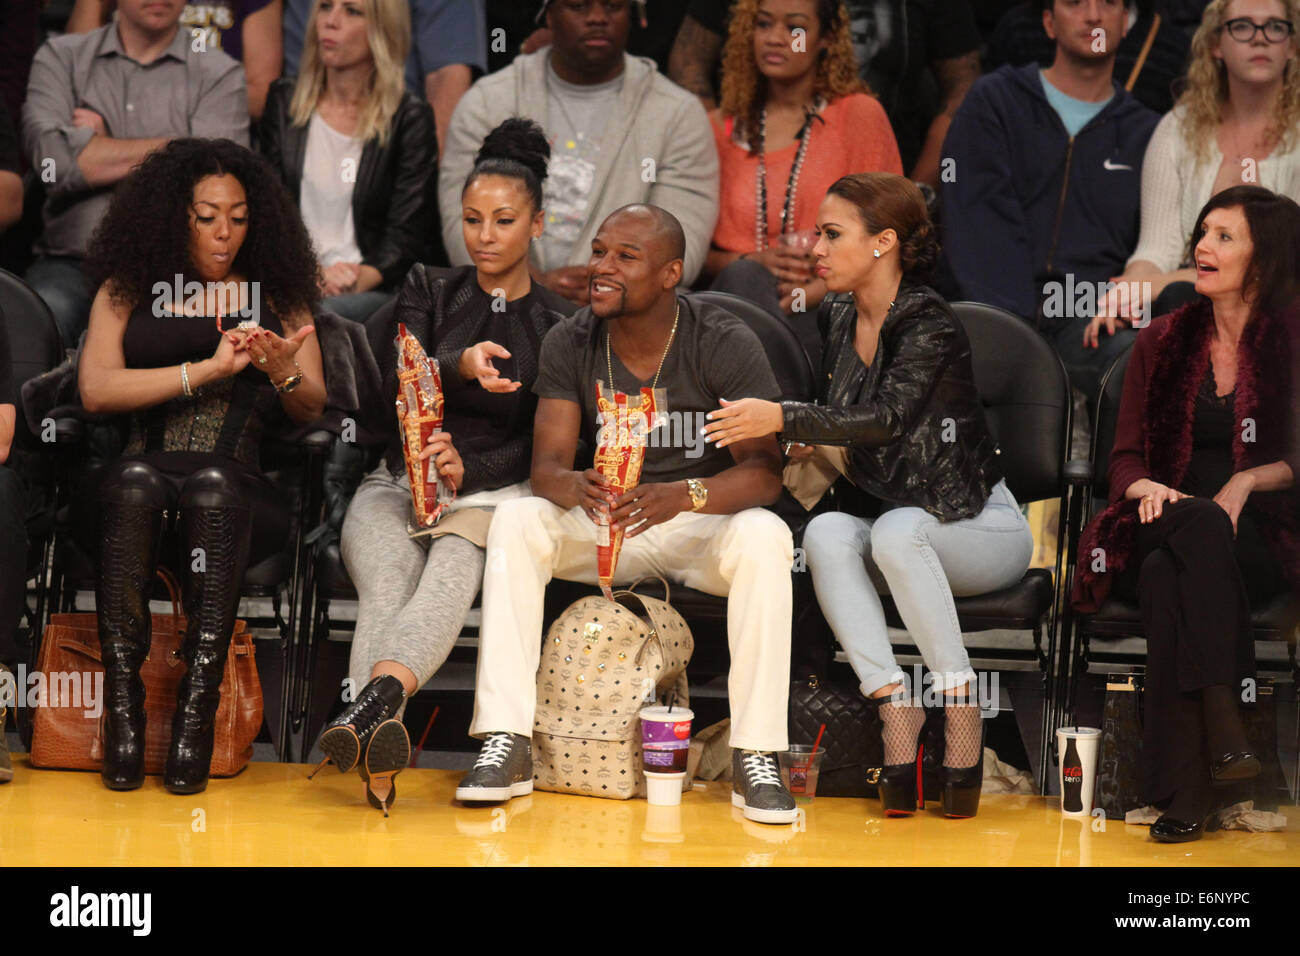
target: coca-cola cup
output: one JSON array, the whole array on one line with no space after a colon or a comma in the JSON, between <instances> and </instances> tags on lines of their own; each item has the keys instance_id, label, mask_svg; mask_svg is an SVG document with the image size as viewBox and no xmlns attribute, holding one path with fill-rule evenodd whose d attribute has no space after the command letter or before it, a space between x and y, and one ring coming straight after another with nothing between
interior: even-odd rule
<instances>
[{"instance_id":1,"label":"coca-cola cup","mask_svg":"<svg viewBox=\"0 0 1300 956\"><path fill-rule=\"evenodd\" d=\"M1092 810L1101 729L1082 727L1063 727L1057 729L1057 744L1062 814L1066 816L1089 816Z\"/></svg>"},{"instance_id":2,"label":"coca-cola cup","mask_svg":"<svg viewBox=\"0 0 1300 956\"><path fill-rule=\"evenodd\" d=\"M647 798L650 804L658 806L674 806L680 804L688 760L693 712L687 707L650 706L641 709L643 769L647 785Z\"/></svg>"}]
</instances>

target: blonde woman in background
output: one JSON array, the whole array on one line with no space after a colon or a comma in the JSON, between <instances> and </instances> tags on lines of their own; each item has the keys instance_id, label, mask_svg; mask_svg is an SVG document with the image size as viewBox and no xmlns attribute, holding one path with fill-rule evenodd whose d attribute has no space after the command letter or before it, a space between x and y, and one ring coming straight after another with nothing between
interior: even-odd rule
<instances>
[{"instance_id":1,"label":"blonde woman in background","mask_svg":"<svg viewBox=\"0 0 1300 956\"><path fill-rule=\"evenodd\" d=\"M408 4L402 0L318 0L308 22L300 75L273 83L259 134L260 146L297 200L321 264L322 307L362 322L391 297L413 263L433 261L435 237L439 235L435 194L437 152L434 119L430 106L405 90L404 69L411 33Z\"/></svg>"},{"instance_id":2,"label":"blonde woman in background","mask_svg":"<svg viewBox=\"0 0 1300 956\"><path fill-rule=\"evenodd\" d=\"M1296 66L1300 0L1211 0L1194 37L1186 88L1172 111L1161 120L1150 141L1143 161L1140 239L1118 282L1150 284L1125 287L1137 295L1113 293L1085 333L1085 345L1096 345L1102 327L1108 332L1138 316L1162 314L1194 298L1195 267L1188 261L1188 241L1199 211L1211 197L1232 186L1258 185L1294 199L1300 199L1300 66Z\"/></svg>"}]
</instances>

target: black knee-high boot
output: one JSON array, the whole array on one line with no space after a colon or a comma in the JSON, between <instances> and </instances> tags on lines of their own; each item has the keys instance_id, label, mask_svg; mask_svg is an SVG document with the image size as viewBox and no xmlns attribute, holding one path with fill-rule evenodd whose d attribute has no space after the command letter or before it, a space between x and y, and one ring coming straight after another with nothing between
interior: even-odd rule
<instances>
[{"instance_id":1,"label":"black knee-high boot","mask_svg":"<svg viewBox=\"0 0 1300 956\"><path fill-rule=\"evenodd\" d=\"M180 685L164 779L165 788L174 793L196 793L206 788L214 743L215 717L220 701L220 689L236 618L240 587L249 556L250 529L248 507L242 504L226 474L212 468L191 476L182 490L181 520L184 560L188 562L183 590L187 629L183 648L187 668ZM196 548L203 561L196 570Z\"/></svg>"},{"instance_id":2,"label":"black knee-high boot","mask_svg":"<svg viewBox=\"0 0 1300 956\"><path fill-rule=\"evenodd\" d=\"M96 581L96 604L101 655L105 673L105 706L102 775L105 786L115 790L131 790L143 785L146 722L144 685L138 673L151 644L150 592L156 568L169 489L161 475L144 464L131 463L106 478L102 488L99 571Z\"/></svg>"}]
</instances>

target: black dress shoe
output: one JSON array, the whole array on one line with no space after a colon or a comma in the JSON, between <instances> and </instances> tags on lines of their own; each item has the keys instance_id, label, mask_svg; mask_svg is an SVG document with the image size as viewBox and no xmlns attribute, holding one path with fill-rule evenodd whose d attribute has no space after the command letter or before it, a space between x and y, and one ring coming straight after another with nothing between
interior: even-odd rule
<instances>
[{"instance_id":1,"label":"black dress shoe","mask_svg":"<svg viewBox=\"0 0 1300 956\"><path fill-rule=\"evenodd\" d=\"M1258 756L1252 752L1246 751L1224 754L1212 762L1212 776L1217 781L1232 781L1249 779L1259 775L1262 771L1262 764Z\"/></svg>"},{"instance_id":2,"label":"black dress shoe","mask_svg":"<svg viewBox=\"0 0 1300 956\"><path fill-rule=\"evenodd\" d=\"M1165 843L1181 843L1194 841L1200 839L1205 828L1203 822L1190 823L1161 816L1150 828L1150 834L1155 841Z\"/></svg>"}]
</instances>

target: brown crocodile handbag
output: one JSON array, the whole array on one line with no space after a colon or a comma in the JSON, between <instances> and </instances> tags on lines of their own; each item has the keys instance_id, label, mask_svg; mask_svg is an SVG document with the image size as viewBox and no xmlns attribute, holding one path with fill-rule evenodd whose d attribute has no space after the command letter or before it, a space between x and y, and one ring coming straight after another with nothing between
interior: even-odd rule
<instances>
[{"instance_id":1,"label":"brown crocodile handbag","mask_svg":"<svg viewBox=\"0 0 1300 956\"><path fill-rule=\"evenodd\" d=\"M53 614L43 636L37 663L41 691L35 711L30 762L35 768L99 770L102 764L104 685L96 613ZM263 702L251 636L243 620L236 623L222 681L220 704L217 713L211 776L234 776L244 768L252 756L252 744L262 724ZM180 652L186 624L179 608L177 585L169 573L159 571L172 601L172 613L152 615L152 644L140 670L146 693L145 771L149 774L161 774L164 770L181 677L186 669Z\"/></svg>"}]
</instances>

